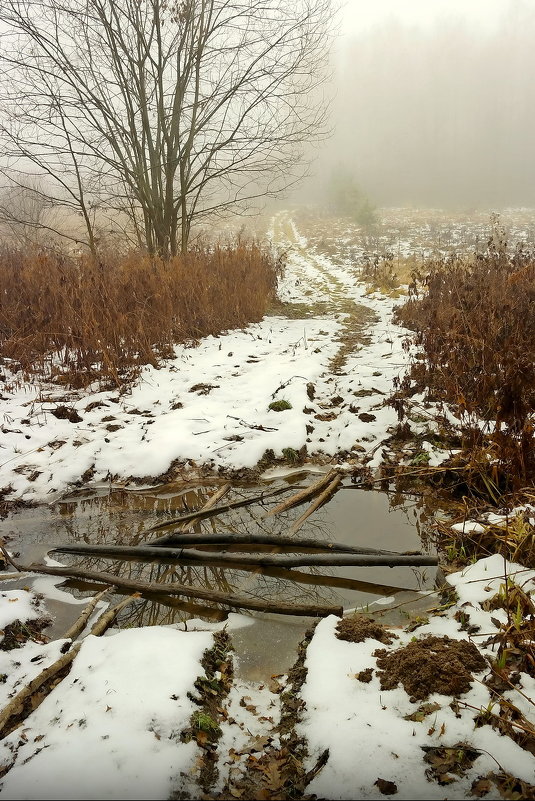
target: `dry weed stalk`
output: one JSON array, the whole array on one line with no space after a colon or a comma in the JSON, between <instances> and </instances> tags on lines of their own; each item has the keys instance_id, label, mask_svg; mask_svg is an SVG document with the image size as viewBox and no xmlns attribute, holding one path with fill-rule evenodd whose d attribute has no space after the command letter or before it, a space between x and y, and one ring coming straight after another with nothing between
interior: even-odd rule
<instances>
[{"instance_id":1,"label":"dry weed stalk","mask_svg":"<svg viewBox=\"0 0 535 801\"><path fill-rule=\"evenodd\" d=\"M511 253L495 215L491 235L485 249L468 256L455 255L430 259L414 274L408 302L398 310L398 320L415 331L413 340L420 352L413 362L410 373L398 386L398 398L393 401L403 416L403 395L426 388L430 400L446 403L460 413L463 424L463 446L466 452L476 455L478 451L492 449L494 460L485 459L486 468L477 455L477 474L488 475L499 493L526 485L535 478L535 451L533 447L535 396L535 251L520 245Z\"/></svg>"},{"instance_id":2,"label":"dry weed stalk","mask_svg":"<svg viewBox=\"0 0 535 801\"><path fill-rule=\"evenodd\" d=\"M233 244L209 249L199 247L173 259L162 260L137 251L124 255L107 253L96 259L86 256L76 258L51 252L4 249L0 250L0 359L12 370L22 370L24 374L81 387L97 380L118 386L135 376L143 364L157 365L160 360L173 355L173 344L186 343L261 319L274 292L282 266L276 256L258 244L237 239Z\"/></svg>"}]
</instances>

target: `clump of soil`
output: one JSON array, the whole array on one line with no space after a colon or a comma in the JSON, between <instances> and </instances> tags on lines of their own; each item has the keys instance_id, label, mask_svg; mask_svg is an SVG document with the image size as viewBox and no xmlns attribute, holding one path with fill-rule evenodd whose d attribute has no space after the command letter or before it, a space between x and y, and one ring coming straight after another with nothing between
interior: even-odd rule
<instances>
[{"instance_id":1,"label":"clump of soil","mask_svg":"<svg viewBox=\"0 0 535 801\"><path fill-rule=\"evenodd\" d=\"M382 689L395 689L400 682L406 691L415 700L425 700L433 693L458 696L471 688L472 675L470 671L479 672L487 667L487 663L474 644L467 641L451 639L447 637L429 636L421 640L412 642L403 648L391 652L381 649L373 653L377 658L378 672Z\"/></svg>"},{"instance_id":2,"label":"clump of soil","mask_svg":"<svg viewBox=\"0 0 535 801\"><path fill-rule=\"evenodd\" d=\"M356 643L362 642L368 638L374 639L384 644L389 644L399 637L384 626L373 619L359 614L355 614L341 619L337 626L336 635L338 639Z\"/></svg>"}]
</instances>

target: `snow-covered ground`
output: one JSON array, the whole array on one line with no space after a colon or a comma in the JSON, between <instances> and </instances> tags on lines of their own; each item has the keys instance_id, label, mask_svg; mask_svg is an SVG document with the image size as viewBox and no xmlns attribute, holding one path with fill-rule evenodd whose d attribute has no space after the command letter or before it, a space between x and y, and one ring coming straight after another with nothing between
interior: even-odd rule
<instances>
[{"instance_id":1,"label":"snow-covered ground","mask_svg":"<svg viewBox=\"0 0 535 801\"><path fill-rule=\"evenodd\" d=\"M206 672L201 660L222 628L231 635L251 623L251 618L231 613L223 624L189 620L187 624L113 630L103 638L87 634L68 674L22 724L0 742L0 799L202 798L199 783L208 752L212 768L208 797L251 797L247 776L256 776L257 798L288 798L288 750L300 737L308 750L304 768L310 779L306 792L328 799L381 797L463 799L473 794L496 800L502 796L488 774L505 772L531 783L535 774L535 758L510 736L491 727L493 706L484 680L496 655L490 642L508 616L503 609L488 610L484 602L498 592L507 573L528 593L534 592L535 573L492 555L447 578L458 594L447 608L440 608L438 595L429 594L429 613L387 644L368 637L357 643L336 637L337 618L327 617L317 626L306 650L304 683L294 686L286 674L262 683L240 678L239 655L234 657L236 673L217 713L221 734L213 750L183 736L191 727L196 679ZM196 348L176 347L174 358L155 370L149 366L126 392L76 391L6 381L1 395L0 488L12 487L6 498L48 502L80 483L110 481L127 484L134 478L152 484L175 463L185 476L203 466L215 473L254 467L269 449L277 459L306 445L311 462L376 466L382 459L381 446L398 417L386 402L395 376L404 374L409 356L401 345L406 332L391 321L396 300L367 291L352 260L325 256L306 240L288 213L274 216L270 233L274 242L289 249L288 267L279 292L282 303L311 309L307 316L272 316L245 329L202 340ZM452 695L433 692L423 703L400 685L383 690L375 650L391 653L431 635L475 643L487 662L453 704ZM0 652L0 710L28 682L59 657L69 643L64 638L48 643L31 640L20 647ZM33 582L31 592L4 581L0 601L0 629L43 616L50 601L85 604L62 590L57 579L46 577ZM535 680L520 672L516 685L502 691L503 702L515 705L529 726L534 723ZM289 707L298 711L288 735L276 728ZM449 455L424 442L432 464ZM411 424L414 431L426 429L424 408ZM283 399L292 407L276 412L268 406ZM328 750L328 762L316 773L319 757ZM366 327L355 335L356 320L366 321ZM330 313L313 314L322 301Z\"/></svg>"},{"instance_id":2,"label":"snow-covered ground","mask_svg":"<svg viewBox=\"0 0 535 801\"><path fill-rule=\"evenodd\" d=\"M393 378L404 374L408 356L402 345L406 331L392 322L392 309L399 300L367 293L354 262L337 263L308 246L290 216L282 212L274 217L270 233L275 244L289 249L287 270L278 292L283 303L292 304L330 303L328 314L298 319L272 315L245 329L203 339L197 347L176 346L175 357L157 369L145 366L139 379L125 391L100 391L94 387L81 391L67 391L59 386L24 383L6 374L0 397L0 489L12 488L6 498L47 503L77 485L110 481L127 484L131 478L150 482L176 464L178 476L199 467L227 471L254 467L269 449L279 459L287 448L298 452L305 445L311 461L378 464L382 458L380 444L397 420L395 410L386 404ZM355 335L352 311L367 320L360 338ZM275 401L287 401L292 407L278 412L268 407Z\"/></svg>"},{"instance_id":3,"label":"snow-covered ground","mask_svg":"<svg viewBox=\"0 0 535 801\"><path fill-rule=\"evenodd\" d=\"M280 763L287 735L278 732L282 702L306 702L289 736L304 738L308 751L305 768L311 771L327 748L328 760L306 790L326 799L381 798L384 793L405 799L464 799L488 784L487 799L501 798L496 786L484 777L504 771L529 783L535 774L535 757L486 721L476 727L477 715L495 707L483 681L490 671L489 664L472 674L469 689L456 696L432 692L423 704L401 685L382 690L374 652L381 647L389 653L432 635L475 643L486 660L496 658L489 640L507 618L504 610L485 611L483 603L498 592L506 573L528 592L533 591L535 573L493 555L447 578L458 596L449 608L438 608L438 599L429 598L432 610L417 629L392 631L398 637L386 645L369 637L358 643L336 638L337 617L326 618L317 625L305 656L306 679L300 687L289 687L287 675L263 684L234 679L228 694L219 701L220 736L209 760L215 766L209 791L215 797L252 797L243 790L248 772L262 777L257 798L285 798ZM230 635L250 620L234 613L224 624L190 620L186 631L179 626L159 626L112 631L105 637L86 636L70 672L20 726L0 743L0 762L7 771L0 781L0 799L163 799L172 797L209 798L198 785L205 752L193 738L186 742L181 735L191 727L191 716L196 713L194 680L203 675L202 655L213 646L214 632L225 626ZM1 705L57 657L68 641L61 639L48 644L29 642L16 650L0 651ZM43 603L24 590L6 590L0 596L1 621L4 628L15 619L31 619L46 611ZM534 679L520 672L516 685L501 695L533 722Z\"/></svg>"},{"instance_id":4,"label":"snow-covered ground","mask_svg":"<svg viewBox=\"0 0 535 801\"><path fill-rule=\"evenodd\" d=\"M308 675L302 692L307 708L302 728L309 745L311 763L326 746L330 755L328 763L308 789L322 798L381 798L381 792L375 783L380 778L397 786L397 797L407 799L458 799L470 796L472 784L491 772L502 769L531 784L535 775L535 757L487 724L476 727L475 719L480 712L498 707L482 680L489 672L488 667L475 676L469 691L460 695L458 704L452 704L452 696L433 693L425 700L436 707L423 716L413 715L423 704L400 686L391 690L382 690L377 674L374 650L384 648L389 652L430 635L472 640L489 659L495 659L495 651L482 645L498 631L495 623L508 621L504 610L484 611L481 604L498 592L506 573L533 593L535 571L527 571L520 565L506 563L497 555L482 560L447 578L458 592L458 601L446 611L432 615L414 631L396 630L399 639L385 646L370 638L358 644L335 639L336 618L327 618L319 624L307 654ZM426 747L452 748L473 748L479 755L462 776L452 774L441 783L429 779L430 763L423 760ZM534 723L535 679L523 673L518 686L504 692L503 697L522 709L528 720ZM478 626L471 637L460 628L460 610L469 618L464 624ZM375 672L368 684L359 681L356 674L372 667ZM494 787L486 797L501 797Z\"/></svg>"}]
</instances>

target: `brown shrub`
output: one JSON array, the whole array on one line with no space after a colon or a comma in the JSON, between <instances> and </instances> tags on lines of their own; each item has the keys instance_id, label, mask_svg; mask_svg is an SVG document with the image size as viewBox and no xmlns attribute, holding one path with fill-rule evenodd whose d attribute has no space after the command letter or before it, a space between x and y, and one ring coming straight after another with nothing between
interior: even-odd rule
<instances>
[{"instance_id":1,"label":"brown shrub","mask_svg":"<svg viewBox=\"0 0 535 801\"><path fill-rule=\"evenodd\" d=\"M271 252L257 244L238 240L230 246L209 249L198 248L166 262L139 252L122 255L107 253L97 260L87 257L72 258L55 253L4 249L0 251L0 358L13 369L79 386L101 379L119 385L135 375L143 363L157 365L160 359L172 356L172 346L260 320L275 290L282 264Z\"/></svg>"},{"instance_id":2,"label":"brown shrub","mask_svg":"<svg viewBox=\"0 0 535 801\"><path fill-rule=\"evenodd\" d=\"M465 444L474 450L489 442L504 474L508 474L513 483L523 483L535 474L532 415L535 410L535 250L519 246L511 254L495 217L492 235L485 250L469 256L455 256L430 259L414 277L409 300L397 313L398 320L415 331L414 343L419 347L421 357L414 362L403 388L427 389L431 399L446 402L461 413L466 433ZM477 419L485 421L486 428L477 424Z\"/></svg>"}]
</instances>

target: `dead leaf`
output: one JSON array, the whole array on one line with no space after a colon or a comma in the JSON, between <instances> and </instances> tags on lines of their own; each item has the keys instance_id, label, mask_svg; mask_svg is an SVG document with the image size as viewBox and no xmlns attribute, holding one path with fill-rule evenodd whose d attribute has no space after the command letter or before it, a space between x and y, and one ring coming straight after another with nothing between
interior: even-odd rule
<instances>
[{"instance_id":1,"label":"dead leaf","mask_svg":"<svg viewBox=\"0 0 535 801\"><path fill-rule=\"evenodd\" d=\"M231 748L228 753L228 754L231 758L231 762L225 764L232 764L233 761L239 761L240 759L241 754L238 752L233 748Z\"/></svg>"},{"instance_id":2,"label":"dead leaf","mask_svg":"<svg viewBox=\"0 0 535 801\"><path fill-rule=\"evenodd\" d=\"M247 753L251 754L263 751L271 742L272 738L268 736L256 736L253 740L251 744L244 749L242 753Z\"/></svg>"},{"instance_id":3,"label":"dead leaf","mask_svg":"<svg viewBox=\"0 0 535 801\"><path fill-rule=\"evenodd\" d=\"M267 781L268 788L272 791L277 791L282 787L283 781L279 764L275 760L271 760L261 768Z\"/></svg>"},{"instance_id":4,"label":"dead leaf","mask_svg":"<svg viewBox=\"0 0 535 801\"><path fill-rule=\"evenodd\" d=\"M422 722L426 716L436 711L440 710L440 705L436 703L425 703L420 706L416 711L409 715L404 716L405 720L416 722Z\"/></svg>"},{"instance_id":5,"label":"dead leaf","mask_svg":"<svg viewBox=\"0 0 535 801\"><path fill-rule=\"evenodd\" d=\"M202 747L208 742L208 733L202 730L197 730L195 735L196 737L196 741L199 746ZM160 739L159 736L158 739Z\"/></svg>"},{"instance_id":6,"label":"dead leaf","mask_svg":"<svg viewBox=\"0 0 535 801\"><path fill-rule=\"evenodd\" d=\"M456 781L455 777L447 773L443 773L438 776L438 783L441 785L448 785Z\"/></svg>"},{"instance_id":7,"label":"dead leaf","mask_svg":"<svg viewBox=\"0 0 535 801\"><path fill-rule=\"evenodd\" d=\"M278 694L283 690L283 686L277 679L277 678L272 676L268 683L268 690L274 694Z\"/></svg>"},{"instance_id":8,"label":"dead leaf","mask_svg":"<svg viewBox=\"0 0 535 801\"><path fill-rule=\"evenodd\" d=\"M488 793L489 793L492 788L492 783L487 779L482 777L473 781L471 788L471 794L477 797L482 797Z\"/></svg>"},{"instance_id":9,"label":"dead leaf","mask_svg":"<svg viewBox=\"0 0 535 801\"><path fill-rule=\"evenodd\" d=\"M379 791L384 795L392 795L397 793L398 791L397 785L393 782L380 778L375 781L374 785L378 787Z\"/></svg>"}]
</instances>

